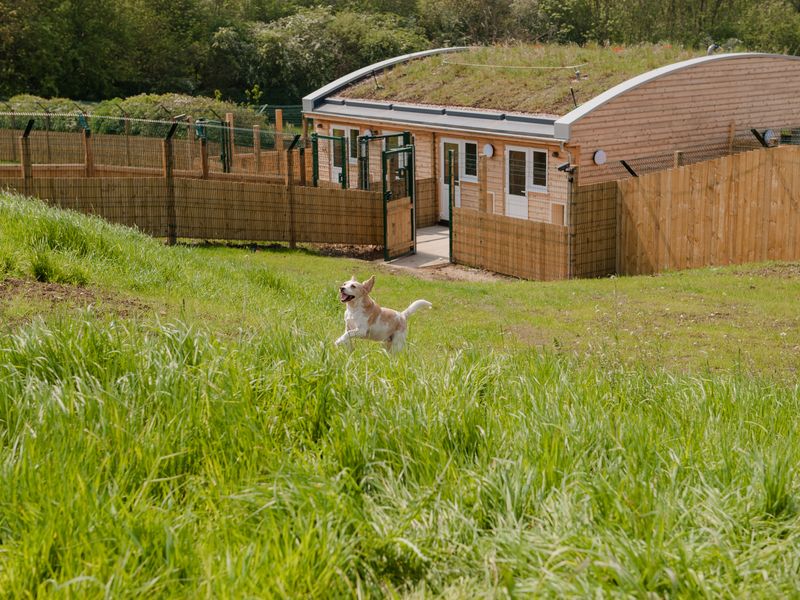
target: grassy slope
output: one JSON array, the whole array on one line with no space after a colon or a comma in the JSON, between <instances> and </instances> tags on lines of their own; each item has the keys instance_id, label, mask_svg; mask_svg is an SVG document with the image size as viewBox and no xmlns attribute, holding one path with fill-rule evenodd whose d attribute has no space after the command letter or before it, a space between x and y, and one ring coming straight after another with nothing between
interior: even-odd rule
<instances>
[{"instance_id":1,"label":"grassy slope","mask_svg":"<svg viewBox=\"0 0 800 600\"><path fill-rule=\"evenodd\" d=\"M426 296L437 308L413 317L410 351L391 359L373 345L360 344L352 355L331 348L342 322L333 287L353 271L365 277L371 265L298 253L166 247L129 231L31 202L0 196L0 268L6 275L78 282L148 305L124 318L101 306L79 309L22 298L0 301L0 589L13 596L44 594L87 596L142 594L176 597L383 595L392 590L416 596L532 593L584 595L596 589L632 594L785 596L796 589L800 538L795 469L798 461L797 312L798 278L766 278L760 269L710 270L656 277L549 284L506 282L479 284L444 283L379 274L376 296L392 307Z\"/></svg>"},{"instance_id":2,"label":"grassy slope","mask_svg":"<svg viewBox=\"0 0 800 600\"><path fill-rule=\"evenodd\" d=\"M453 54L438 55L400 65L378 76L379 89L371 78L344 91L342 96L439 105L472 107L510 111L563 115L574 108L570 87L574 89L578 103L583 103L606 90L632 77L661 66L699 56L704 53L668 45L644 44L624 47L557 45L524 45L484 47ZM465 66L454 63L483 64L487 65L559 67L589 63L579 67L583 79L577 82L574 69L511 69Z\"/></svg>"}]
</instances>

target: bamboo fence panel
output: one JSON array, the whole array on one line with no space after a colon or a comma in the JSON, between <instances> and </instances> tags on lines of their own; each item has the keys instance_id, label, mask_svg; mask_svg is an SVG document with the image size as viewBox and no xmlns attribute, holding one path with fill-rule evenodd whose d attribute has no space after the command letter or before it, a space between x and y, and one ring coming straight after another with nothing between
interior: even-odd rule
<instances>
[{"instance_id":1,"label":"bamboo fence panel","mask_svg":"<svg viewBox=\"0 0 800 600\"><path fill-rule=\"evenodd\" d=\"M175 210L175 228L178 237L188 238L257 241L291 241L290 211L293 203L295 216L295 240L300 242L334 243L360 245L383 245L383 207L380 192L303 187L225 180L210 180L175 178L173 182ZM170 222L167 178L162 177L41 177L29 179L28 193L60 207L100 216L110 221L135 227L155 237L166 237ZM25 181L20 177L2 179L2 186L22 193L25 189Z\"/></svg>"},{"instance_id":2,"label":"bamboo fence panel","mask_svg":"<svg viewBox=\"0 0 800 600\"><path fill-rule=\"evenodd\" d=\"M612 181L582 186L576 186L571 190L569 219L570 229L570 277L578 278L607 276L615 273L616 266L617 222L617 182Z\"/></svg>"},{"instance_id":3,"label":"bamboo fence panel","mask_svg":"<svg viewBox=\"0 0 800 600\"><path fill-rule=\"evenodd\" d=\"M438 213L436 186L436 180L432 178L416 180L415 197L416 224L418 228L427 227L437 224L439 220Z\"/></svg>"},{"instance_id":4,"label":"bamboo fence panel","mask_svg":"<svg viewBox=\"0 0 800 600\"><path fill-rule=\"evenodd\" d=\"M453 260L458 263L526 279L545 280L564 279L568 277L568 227L485 213L463 208L454 208L452 228Z\"/></svg>"},{"instance_id":5,"label":"bamboo fence panel","mask_svg":"<svg viewBox=\"0 0 800 600\"><path fill-rule=\"evenodd\" d=\"M619 214L617 272L628 275L657 273L662 271L769 260L797 260L800 256L800 147L782 146L777 148L761 149L617 182L619 188L617 209Z\"/></svg>"}]
</instances>

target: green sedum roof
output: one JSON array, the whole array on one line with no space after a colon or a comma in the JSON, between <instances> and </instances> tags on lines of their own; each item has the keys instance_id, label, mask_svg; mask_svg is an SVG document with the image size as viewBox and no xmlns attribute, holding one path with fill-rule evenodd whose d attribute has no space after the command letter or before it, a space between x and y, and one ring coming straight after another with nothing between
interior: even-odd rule
<instances>
[{"instance_id":1,"label":"green sedum roof","mask_svg":"<svg viewBox=\"0 0 800 600\"><path fill-rule=\"evenodd\" d=\"M456 53L435 55L405 63L363 80L339 93L341 97L496 110L558 116L564 115L574 108L572 89L579 104L632 77L656 68L705 54L705 51L688 49L668 44L644 44L635 46L517 45L478 47ZM576 79L576 68L580 73L580 80Z\"/></svg>"}]
</instances>

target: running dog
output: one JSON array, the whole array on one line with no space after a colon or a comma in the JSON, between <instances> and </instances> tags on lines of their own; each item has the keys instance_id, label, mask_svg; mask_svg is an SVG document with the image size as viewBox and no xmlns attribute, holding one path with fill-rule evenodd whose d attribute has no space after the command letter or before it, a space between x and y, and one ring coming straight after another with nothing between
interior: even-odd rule
<instances>
[{"instance_id":1,"label":"running dog","mask_svg":"<svg viewBox=\"0 0 800 600\"><path fill-rule=\"evenodd\" d=\"M375 277L373 276L361 284L353 277L339 287L339 300L346 305L345 314L345 333L335 341L337 346L346 344L352 349L352 338L362 338L382 342L388 352L399 352L404 347L407 334L407 318L422 307L431 308L431 303L425 300L416 300L405 310L401 312L386 308L381 308L369 295L374 286Z\"/></svg>"}]
</instances>

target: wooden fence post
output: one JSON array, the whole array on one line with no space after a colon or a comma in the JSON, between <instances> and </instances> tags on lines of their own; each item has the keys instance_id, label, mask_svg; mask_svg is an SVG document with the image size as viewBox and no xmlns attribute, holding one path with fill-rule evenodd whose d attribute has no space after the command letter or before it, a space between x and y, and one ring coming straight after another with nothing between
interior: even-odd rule
<instances>
[{"instance_id":1,"label":"wooden fence post","mask_svg":"<svg viewBox=\"0 0 800 600\"><path fill-rule=\"evenodd\" d=\"M175 245L177 240L177 227L176 218L175 195L173 172L173 145L171 136L162 141L163 175L165 179L167 217L167 240L169 245Z\"/></svg>"},{"instance_id":2,"label":"wooden fence post","mask_svg":"<svg viewBox=\"0 0 800 600\"><path fill-rule=\"evenodd\" d=\"M488 157L482 154L479 158L479 197L480 211L486 213L493 212L493 206L491 211L489 208L488 197Z\"/></svg>"},{"instance_id":3,"label":"wooden fence post","mask_svg":"<svg viewBox=\"0 0 800 600\"><path fill-rule=\"evenodd\" d=\"M293 166L293 150L286 150L286 167L285 181L287 193L287 199L289 207L290 221L290 248L296 248L296 235L295 210Z\"/></svg>"},{"instance_id":4,"label":"wooden fence post","mask_svg":"<svg viewBox=\"0 0 800 600\"><path fill-rule=\"evenodd\" d=\"M230 172L233 172L235 163L235 144L234 121L234 113L226 113L225 120L228 126L229 146L229 156Z\"/></svg>"},{"instance_id":5,"label":"wooden fence post","mask_svg":"<svg viewBox=\"0 0 800 600\"><path fill-rule=\"evenodd\" d=\"M188 145L187 149L189 170L193 169L194 154L194 150L196 138L196 134L194 125L194 121L191 116L187 116L187 139Z\"/></svg>"},{"instance_id":6,"label":"wooden fence post","mask_svg":"<svg viewBox=\"0 0 800 600\"><path fill-rule=\"evenodd\" d=\"M305 152L305 147L300 147L298 151L299 155L300 175L300 185L304 187L307 185L306 163Z\"/></svg>"},{"instance_id":7,"label":"wooden fence post","mask_svg":"<svg viewBox=\"0 0 800 600\"><path fill-rule=\"evenodd\" d=\"M93 151L92 146L91 131L88 129L84 129L83 143L84 147L85 167L85 177L94 177L95 173Z\"/></svg>"},{"instance_id":8,"label":"wooden fence post","mask_svg":"<svg viewBox=\"0 0 800 600\"><path fill-rule=\"evenodd\" d=\"M255 173L260 175L261 169L261 147L260 142L261 138L259 125L253 125L253 145L254 157Z\"/></svg>"},{"instance_id":9,"label":"wooden fence post","mask_svg":"<svg viewBox=\"0 0 800 600\"><path fill-rule=\"evenodd\" d=\"M21 162L21 169L23 180L23 193L29 196L31 192L32 170L30 150L30 140L27 132L19 137L19 142Z\"/></svg>"},{"instance_id":10,"label":"wooden fence post","mask_svg":"<svg viewBox=\"0 0 800 600\"><path fill-rule=\"evenodd\" d=\"M683 151L675 151L674 153L674 157L673 168L676 168L682 166L683 162Z\"/></svg>"},{"instance_id":11,"label":"wooden fence post","mask_svg":"<svg viewBox=\"0 0 800 600\"><path fill-rule=\"evenodd\" d=\"M131 166L130 143L130 121L126 116L125 118L124 126L125 132L125 137L126 159L126 166Z\"/></svg>"},{"instance_id":12,"label":"wooden fence post","mask_svg":"<svg viewBox=\"0 0 800 600\"><path fill-rule=\"evenodd\" d=\"M206 137L201 137L201 175L202 179L208 179L209 171L209 162L208 145Z\"/></svg>"}]
</instances>

